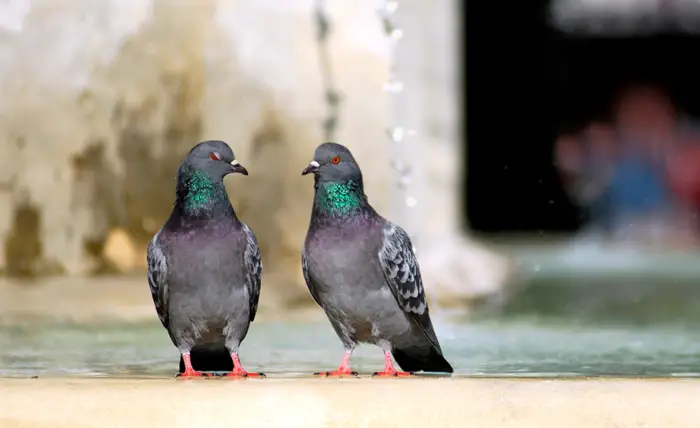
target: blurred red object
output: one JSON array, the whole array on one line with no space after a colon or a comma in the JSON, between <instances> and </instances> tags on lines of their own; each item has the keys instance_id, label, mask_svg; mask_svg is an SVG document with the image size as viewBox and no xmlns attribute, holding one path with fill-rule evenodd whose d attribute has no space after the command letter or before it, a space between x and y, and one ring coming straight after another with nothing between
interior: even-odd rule
<instances>
[{"instance_id":1,"label":"blurred red object","mask_svg":"<svg viewBox=\"0 0 700 428\"><path fill-rule=\"evenodd\" d=\"M700 141L694 141L690 144L686 144L676 149L669 155L668 168L669 180L672 190L683 200L697 207L700 207Z\"/></svg>"}]
</instances>

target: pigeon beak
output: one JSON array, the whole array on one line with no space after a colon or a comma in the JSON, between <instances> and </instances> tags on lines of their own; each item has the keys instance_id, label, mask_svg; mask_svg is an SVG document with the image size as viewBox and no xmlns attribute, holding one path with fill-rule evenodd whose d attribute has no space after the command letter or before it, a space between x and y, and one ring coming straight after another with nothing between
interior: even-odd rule
<instances>
[{"instance_id":1,"label":"pigeon beak","mask_svg":"<svg viewBox=\"0 0 700 428\"><path fill-rule=\"evenodd\" d=\"M302 171L302 176L310 173L314 173L318 172L320 165L317 161L311 161L307 167Z\"/></svg>"},{"instance_id":2,"label":"pigeon beak","mask_svg":"<svg viewBox=\"0 0 700 428\"><path fill-rule=\"evenodd\" d=\"M237 160L233 160L231 163L232 173L239 173L243 175L248 175L248 173L247 169L240 164Z\"/></svg>"}]
</instances>

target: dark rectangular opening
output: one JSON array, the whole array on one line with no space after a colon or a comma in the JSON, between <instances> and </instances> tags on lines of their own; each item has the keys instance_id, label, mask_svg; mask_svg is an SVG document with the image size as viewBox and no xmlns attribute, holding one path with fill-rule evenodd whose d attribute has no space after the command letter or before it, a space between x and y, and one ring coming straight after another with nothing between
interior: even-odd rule
<instances>
[{"instance_id":1,"label":"dark rectangular opening","mask_svg":"<svg viewBox=\"0 0 700 428\"><path fill-rule=\"evenodd\" d=\"M570 35L550 25L548 1L466 0L465 58L466 98L465 108L466 162L464 209L465 226L475 233L520 233L575 232L587 223L587 212L572 202L565 192L553 161L553 143L561 132L579 127L591 120L608 117L611 104L620 85L632 81L650 81L664 86L683 110L693 115L700 115L700 86L697 82L700 71L700 63L693 58L700 49L700 37L678 31L658 32L651 35L604 36Z\"/></svg>"}]
</instances>

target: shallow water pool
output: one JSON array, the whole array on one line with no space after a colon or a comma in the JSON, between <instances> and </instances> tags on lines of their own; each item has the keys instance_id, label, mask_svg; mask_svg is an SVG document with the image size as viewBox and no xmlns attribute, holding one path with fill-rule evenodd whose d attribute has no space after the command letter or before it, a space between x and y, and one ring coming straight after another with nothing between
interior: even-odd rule
<instances>
[{"instance_id":1,"label":"shallow water pool","mask_svg":"<svg viewBox=\"0 0 700 428\"><path fill-rule=\"evenodd\" d=\"M458 323L437 323L436 327L445 355L455 368L457 375L538 377L601 376L623 376L648 377L665 376L700 377L700 334L697 329L677 326L611 327L570 326L549 322L501 319ZM177 369L178 357L163 328L156 321L145 323L103 323L86 325L76 324L39 323L0 326L0 376L19 377L67 375L98 376L172 376ZM252 327L240 353L245 368L251 371L263 371L270 375L296 375L334 368L339 364L343 350L328 323L287 323L255 322ZM353 367L360 372L369 373L379 370L383 365L383 356L378 348L364 346L356 350Z\"/></svg>"}]
</instances>

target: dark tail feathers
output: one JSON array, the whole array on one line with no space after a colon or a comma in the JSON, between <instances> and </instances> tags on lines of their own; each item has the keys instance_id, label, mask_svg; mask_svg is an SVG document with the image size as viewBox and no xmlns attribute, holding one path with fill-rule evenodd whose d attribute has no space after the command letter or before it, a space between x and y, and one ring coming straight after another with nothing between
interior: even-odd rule
<instances>
[{"instance_id":1,"label":"dark tail feathers","mask_svg":"<svg viewBox=\"0 0 700 428\"><path fill-rule=\"evenodd\" d=\"M402 349L393 348L392 353L394 358L403 371L416 372L422 371L440 373L453 373L453 369L449 362L444 357L434 346L430 346L428 353L424 348L415 347Z\"/></svg>"},{"instance_id":2,"label":"dark tail feathers","mask_svg":"<svg viewBox=\"0 0 700 428\"><path fill-rule=\"evenodd\" d=\"M230 353L224 348L216 348L212 349L208 348L200 348L194 347L190 354L193 368L198 371L213 372L229 372L233 370L233 364ZM184 373L184 362L181 355L179 365L179 373Z\"/></svg>"},{"instance_id":3,"label":"dark tail feathers","mask_svg":"<svg viewBox=\"0 0 700 428\"><path fill-rule=\"evenodd\" d=\"M453 368L440 352L431 346L427 355L424 350L419 348L398 349L394 348L392 353L397 363L403 371L416 372L422 371L440 373L453 373ZM233 370L233 365L231 357L227 350L223 348L212 349L195 347L191 352L191 359L194 370L209 372L228 372ZM179 368L179 373L183 373L185 369L182 357L180 357Z\"/></svg>"}]
</instances>

